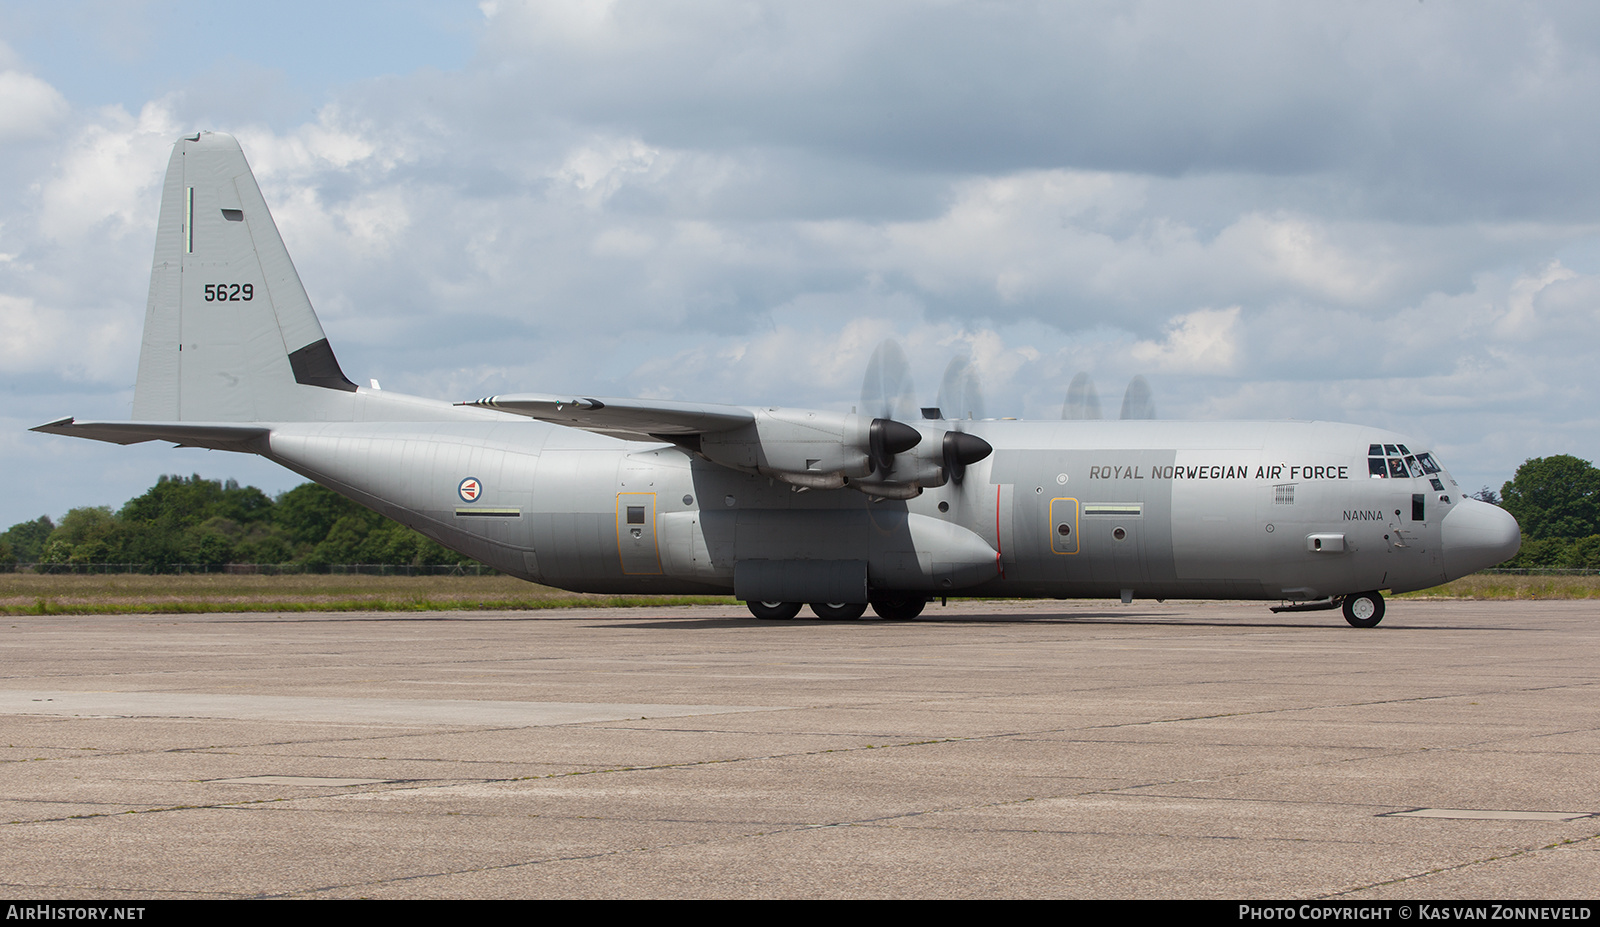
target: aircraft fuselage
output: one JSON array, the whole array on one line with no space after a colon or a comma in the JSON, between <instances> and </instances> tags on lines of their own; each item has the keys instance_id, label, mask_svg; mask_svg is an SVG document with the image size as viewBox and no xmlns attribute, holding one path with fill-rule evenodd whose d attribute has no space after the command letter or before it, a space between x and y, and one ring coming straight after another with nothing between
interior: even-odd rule
<instances>
[{"instance_id":1,"label":"aircraft fuselage","mask_svg":"<svg viewBox=\"0 0 1600 927\"><path fill-rule=\"evenodd\" d=\"M1460 547L1446 556L1445 525L1475 516L1448 473L1380 479L1370 474L1368 447L1400 444L1406 439L1378 429L1333 423L1031 422L994 421L961 423L996 449L964 475L909 500L876 500L848 489L808 491L713 464L673 445L626 442L533 421L440 423L424 434L399 423L286 424L272 427L269 456L504 572L574 591L658 593L733 592L739 568L864 563L869 586L931 595L1096 597L1314 599L1381 587L1401 591L1433 586L1486 565L1490 553Z\"/></svg>"}]
</instances>

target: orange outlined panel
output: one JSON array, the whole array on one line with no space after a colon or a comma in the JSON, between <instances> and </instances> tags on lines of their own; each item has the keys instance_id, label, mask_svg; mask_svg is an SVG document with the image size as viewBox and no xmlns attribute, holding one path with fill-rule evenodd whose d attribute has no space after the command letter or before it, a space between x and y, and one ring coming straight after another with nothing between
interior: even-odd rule
<instances>
[{"instance_id":1,"label":"orange outlined panel","mask_svg":"<svg viewBox=\"0 0 1600 927\"><path fill-rule=\"evenodd\" d=\"M1079 499L1067 497L1059 497L1050 500L1050 540L1053 553L1067 555L1079 553Z\"/></svg>"}]
</instances>

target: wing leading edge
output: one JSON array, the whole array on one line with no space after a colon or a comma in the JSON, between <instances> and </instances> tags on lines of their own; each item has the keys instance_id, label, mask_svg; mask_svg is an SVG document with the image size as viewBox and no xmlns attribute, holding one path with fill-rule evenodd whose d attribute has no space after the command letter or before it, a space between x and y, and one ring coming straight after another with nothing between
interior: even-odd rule
<instances>
[{"instance_id":1,"label":"wing leading edge","mask_svg":"<svg viewBox=\"0 0 1600 927\"><path fill-rule=\"evenodd\" d=\"M532 393L521 393L486 397L457 405L482 407L525 416L538 420L620 438L636 440L660 440L667 436L686 436L731 431L756 422L756 414L749 408L729 405L623 398L591 398Z\"/></svg>"}]
</instances>

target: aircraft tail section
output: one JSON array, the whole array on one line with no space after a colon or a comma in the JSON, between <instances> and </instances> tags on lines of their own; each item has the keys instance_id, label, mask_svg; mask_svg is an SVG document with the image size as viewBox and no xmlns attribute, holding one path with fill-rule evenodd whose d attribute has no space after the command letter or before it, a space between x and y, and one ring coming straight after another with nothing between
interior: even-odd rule
<instances>
[{"instance_id":1,"label":"aircraft tail section","mask_svg":"<svg viewBox=\"0 0 1600 927\"><path fill-rule=\"evenodd\" d=\"M342 373L240 147L230 135L203 132L180 139L174 147L165 179L133 411L134 420L236 422L347 419L357 387Z\"/></svg>"}]
</instances>

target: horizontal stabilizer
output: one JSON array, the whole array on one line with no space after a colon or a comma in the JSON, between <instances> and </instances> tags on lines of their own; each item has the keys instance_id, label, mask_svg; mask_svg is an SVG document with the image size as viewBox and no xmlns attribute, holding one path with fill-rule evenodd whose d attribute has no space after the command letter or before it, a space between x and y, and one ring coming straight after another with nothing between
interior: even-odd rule
<instances>
[{"instance_id":1,"label":"horizontal stabilizer","mask_svg":"<svg viewBox=\"0 0 1600 927\"><path fill-rule=\"evenodd\" d=\"M156 440L170 441L181 446L254 453L262 453L270 428L257 424L210 424L187 422L120 421L116 422L78 422L69 417L54 422L34 427L31 431L84 438L125 445Z\"/></svg>"},{"instance_id":2,"label":"horizontal stabilizer","mask_svg":"<svg viewBox=\"0 0 1600 927\"><path fill-rule=\"evenodd\" d=\"M495 409L591 432L629 439L648 439L665 435L680 436L729 431L754 422L756 417L750 409L738 406L639 399L577 398L545 394L524 393L494 396L457 404Z\"/></svg>"}]
</instances>

